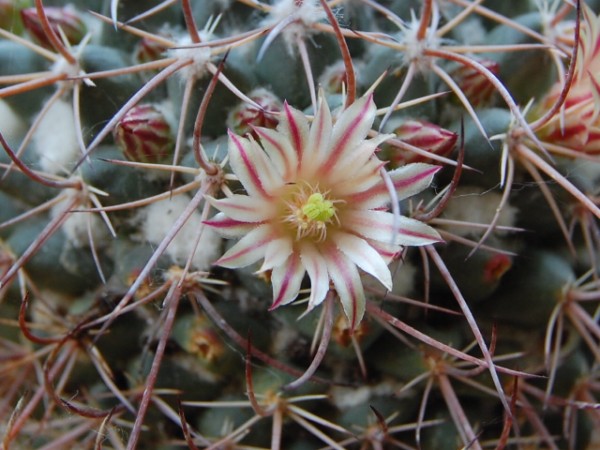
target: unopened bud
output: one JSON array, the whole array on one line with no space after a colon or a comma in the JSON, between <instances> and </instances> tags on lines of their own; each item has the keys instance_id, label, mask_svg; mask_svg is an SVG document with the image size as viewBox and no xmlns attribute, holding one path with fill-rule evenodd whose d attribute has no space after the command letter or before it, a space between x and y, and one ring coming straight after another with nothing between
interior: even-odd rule
<instances>
[{"instance_id":1,"label":"unopened bud","mask_svg":"<svg viewBox=\"0 0 600 450\"><path fill-rule=\"evenodd\" d=\"M148 38L144 36L136 45L134 51L134 57L137 62L142 63L146 63L154 61L159 60L168 49L161 43L153 39Z\"/></svg>"},{"instance_id":2,"label":"unopened bud","mask_svg":"<svg viewBox=\"0 0 600 450\"><path fill-rule=\"evenodd\" d=\"M52 29L58 36L64 35L71 45L76 45L82 40L87 31L86 25L81 18L78 11L71 7L45 7L44 11ZM36 8L26 8L21 11L22 22L25 28L35 41L44 47L48 48L52 48L52 44L43 29L40 17L38 15Z\"/></svg>"},{"instance_id":3,"label":"unopened bud","mask_svg":"<svg viewBox=\"0 0 600 450\"><path fill-rule=\"evenodd\" d=\"M397 139L420 149L439 156L447 156L452 150L457 140L457 134L432 123L421 120L407 120L402 122L399 126L393 129ZM431 160L425 156L387 144L384 147L386 159L390 161L394 167L415 162L431 162Z\"/></svg>"},{"instance_id":4,"label":"unopened bud","mask_svg":"<svg viewBox=\"0 0 600 450\"><path fill-rule=\"evenodd\" d=\"M491 103L495 92L495 88L491 81L480 71L472 67L464 65L453 71L451 75L472 106L479 107ZM497 62L490 60L482 60L477 61L497 77L501 68Z\"/></svg>"},{"instance_id":5,"label":"unopened bud","mask_svg":"<svg viewBox=\"0 0 600 450\"><path fill-rule=\"evenodd\" d=\"M248 96L262 108L260 109L255 106L246 103L242 103L230 111L227 120L227 125L235 134L242 135L252 133L252 127L263 127L275 129L279 121L274 113L281 111L282 105L280 101L274 94L263 88L259 88L252 91Z\"/></svg>"},{"instance_id":6,"label":"unopened bud","mask_svg":"<svg viewBox=\"0 0 600 450\"><path fill-rule=\"evenodd\" d=\"M159 163L164 161L173 154L174 146L174 140L171 132L171 128L165 116L156 106L149 104L141 104L130 109L116 126L113 133L115 141L122 150L126 158L132 161L150 163Z\"/></svg>"}]
</instances>

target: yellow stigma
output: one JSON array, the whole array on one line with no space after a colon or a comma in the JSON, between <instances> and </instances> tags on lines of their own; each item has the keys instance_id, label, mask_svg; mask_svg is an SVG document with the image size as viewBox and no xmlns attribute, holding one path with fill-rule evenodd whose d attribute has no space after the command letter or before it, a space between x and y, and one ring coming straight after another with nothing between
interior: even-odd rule
<instances>
[{"instance_id":1,"label":"yellow stigma","mask_svg":"<svg viewBox=\"0 0 600 450\"><path fill-rule=\"evenodd\" d=\"M303 205L301 210L305 217L311 221L326 222L330 220L335 214L335 208L332 201L325 200L321 193L312 193L309 197L304 205Z\"/></svg>"}]
</instances>

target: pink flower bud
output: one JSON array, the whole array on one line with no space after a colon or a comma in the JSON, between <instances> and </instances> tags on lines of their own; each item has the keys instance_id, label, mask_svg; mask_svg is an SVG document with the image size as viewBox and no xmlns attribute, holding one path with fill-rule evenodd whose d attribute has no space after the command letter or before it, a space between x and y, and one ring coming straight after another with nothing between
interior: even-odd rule
<instances>
[{"instance_id":1,"label":"pink flower bud","mask_svg":"<svg viewBox=\"0 0 600 450\"><path fill-rule=\"evenodd\" d=\"M113 135L116 143L122 150L127 159L138 162L155 163L163 162L173 153L174 145L174 140L171 132L171 128L164 115L158 108L150 104L143 104L132 107L116 126Z\"/></svg>"},{"instance_id":2,"label":"pink flower bud","mask_svg":"<svg viewBox=\"0 0 600 450\"><path fill-rule=\"evenodd\" d=\"M591 83L582 83L572 87L564 105L564 109L549 120L546 125L536 133L543 141L569 148L576 151L592 154L600 154L600 120L597 113L598 109L597 101L592 91L593 87ZM541 116L544 112L552 107L557 100L562 87L557 84L543 100L535 112L535 116Z\"/></svg>"},{"instance_id":3,"label":"pink flower bud","mask_svg":"<svg viewBox=\"0 0 600 450\"><path fill-rule=\"evenodd\" d=\"M457 134L426 121L420 120L406 120L392 131L396 134L397 139L431 153L441 156L447 156L452 150L457 140ZM391 162L393 167L415 162L431 162L431 159L408 150L404 150L390 145L385 145L386 157Z\"/></svg>"},{"instance_id":4,"label":"pink flower bud","mask_svg":"<svg viewBox=\"0 0 600 450\"><path fill-rule=\"evenodd\" d=\"M480 72L473 68L466 66L461 66L450 74L473 107L477 107L485 105L490 103L495 92L493 84ZM490 60L481 60L477 61L493 73L496 77L499 73L500 66L497 62Z\"/></svg>"},{"instance_id":5,"label":"pink flower bud","mask_svg":"<svg viewBox=\"0 0 600 450\"><path fill-rule=\"evenodd\" d=\"M274 94L263 88L253 90L249 95L250 98L263 108L259 109L252 105L242 103L232 110L230 112L227 119L227 126L235 133L240 135L253 134L252 127L262 127L275 129L279 121L274 113L281 111L282 105L280 101Z\"/></svg>"},{"instance_id":6,"label":"pink flower bud","mask_svg":"<svg viewBox=\"0 0 600 450\"><path fill-rule=\"evenodd\" d=\"M146 63L154 61L160 59L167 49L163 44L158 42L155 40L144 37L136 44L134 51L134 57L137 62L142 63Z\"/></svg>"},{"instance_id":7,"label":"pink flower bud","mask_svg":"<svg viewBox=\"0 0 600 450\"><path fill-rule=\"evenodd\" d=\"M59 28L67 39L70 44L75 45L79 43L85 35L87 31L86 25L80 17L78 12L72 7L45 7L44 10L51 27L58 36L60 36ZM36 8L27 8L20 11L23 24L25 28L36 42L47 48L52 48L50 41L44 32Z\"/></svg>"}]
</instances>

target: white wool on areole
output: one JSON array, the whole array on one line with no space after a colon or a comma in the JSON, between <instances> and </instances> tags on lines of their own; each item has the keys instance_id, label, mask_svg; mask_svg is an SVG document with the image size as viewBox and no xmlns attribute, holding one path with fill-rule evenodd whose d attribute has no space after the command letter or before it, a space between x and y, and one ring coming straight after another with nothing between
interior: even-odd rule
<instances>
[{"instance_id":1,"label":"white wool on areole","mask_svg":"<svg viewBox=\"0 0 600 450\"><path fill-rule=\"evenodd\" d=\"M11 145L23 136L27 130L25 121L16 114L6 101L0 99L0 131L7 142Z\"/></svg>"},{"instance_id":2,"label":"white wool on areole","mask_svg":"<svg viewBox=\"0 0 600 450\"><path fill-rule=\"evenodd\" d=\"M74 112L71 104L63 100L57 100L50 107L42 119L33 135L32 147L39 159L39 168L45 172L55 174L63 174L71 169L78 161L81 157L81 151L78 144L74 116Z\"/></svg>"},{"instance_id":3,"label":"white wool on areole","mask_svg":"<svg viewBox=\"0 0 600 450\"><path fill-rule=\"evenodd\" d=\"M110 233L107 226L98 214L94 213L78 212L67 212L68 216L65 222L61 225L61 229L69 243L76 248L81 248L90 247L92 243L96 249L104 247L110 242ZM51 218L54 218L65 213L65 209L75 195L81 195L80 191L74 191L60 202L53 206L50 211Z\"/></svg>"},{"instance_id":4,"label":"white wool on areole","mask_svg":"<svg viewBox=\"0 0 600 450\"><path fill-rule=\"evenodd\" d=\"M209 227L203 225L200 211L195 211L177 233L165 252L176 264L184 266L191 253L199 231L202 227L202 234L192 261L192 266L198 270L208 270L220 255L221 245L221 238ZM141 209L135 221L139 224L140 233L139 238L153 245L159 245L188 205L191 199L184 194L167 199L155 202Z\"/></svg>"}]
</instances>

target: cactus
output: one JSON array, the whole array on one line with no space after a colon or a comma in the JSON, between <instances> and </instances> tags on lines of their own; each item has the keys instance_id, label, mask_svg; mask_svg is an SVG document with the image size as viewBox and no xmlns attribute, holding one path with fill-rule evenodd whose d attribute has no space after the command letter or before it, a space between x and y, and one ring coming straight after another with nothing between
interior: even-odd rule
<instances>
[{"instance_id":1,"label":"cactus","mask_svg":"<svg viewBox=\"0 0 600 450\"><path fill-rule=\"evenodd\" d=\"M0 0L0 389L1 448L232 449L536 448L592 450L600 445L600 245L598 188L600 161L600 2L593 0L384 0L174 0L166 1Z\"/></svg>"}]
</instances>

